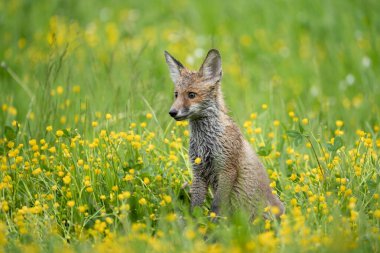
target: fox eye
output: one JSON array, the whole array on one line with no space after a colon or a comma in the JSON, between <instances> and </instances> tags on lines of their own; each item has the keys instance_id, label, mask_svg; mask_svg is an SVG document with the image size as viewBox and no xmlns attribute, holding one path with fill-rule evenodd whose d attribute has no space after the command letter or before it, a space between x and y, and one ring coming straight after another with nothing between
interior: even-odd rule
<instances>
[{"instance_id":1,"label":"fox eye","mask_svg":"<svg viewBox=\"0 0 380 253\"><path fill-rule=\"evenodd\" d=\"M188 95L189 98L191 99L195 98L196 94L193 92L189 92Z\"/></svg>"},{"instance_id":2,"label":"fox eye","mask_svg":"<svg viewBox=\"0 0 380 253\"><path fill-rule=\"evenodd\" d=\"M178 96L178 92L175 92L174 95L176 99Z\"/></svg>"}]
</instances>

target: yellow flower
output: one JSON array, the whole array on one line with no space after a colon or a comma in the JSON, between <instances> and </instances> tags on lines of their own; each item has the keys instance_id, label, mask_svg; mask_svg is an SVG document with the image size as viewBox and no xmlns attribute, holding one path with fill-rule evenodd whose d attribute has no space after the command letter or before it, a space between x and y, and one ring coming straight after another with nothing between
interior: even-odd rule
<instances>
[{"instance_id":1,"label":"yellow flower","mask_svg":"<svg viewBox=\"0 0 380 253\"><path fill-rule=\"evenodd\" d=\"M169 202L170 204L172 200L171 196L167 195L166 194L163 198L165 202L169 204Z\"/></svg>"},{"instance_id":2,"label":"yellow flower","mask_svg":"<svg viewBox=\"0 0 380 253\"><path fill-rule=\"evenodd\" d=\"M93 121L92 124L93 127L97 127L98 126L98 122L97 121Z\"/></svg>"},{"instance_id":3,"label":"yellow flower","mask_svg":"<svg viewBox=\"0 0 380 253\"><path fill-rule=\"evenodd\" d=\"M276 127L280 125L280 121L278 120L274 120L273 125Z\"/></svg>"},{"instance_id":4,"label":"yellow flower","mask_svg":"<svg viewBox=\"0 0 380 253\"><path fill-rule=\"evenodd\" d=\"M150 182L149 178L145 177L144 177L143 181L145 185L146 183L146 185L150 183Z\"/></svg>"},{"instance_id":5,"label":"yellow flower","mask_svg":"<svg viewBox=\"0 0 380 253\"><path fill-rule=\"evenodd\" d=\"M252 124L252 122L250 121L245 121L244 126L243 124L244 128L249 128Z\"/></svg>"},{"instance_id":6,"label":"yellow flower","mask_svg":"<svg viewBox=\"0 0 380 253\"><path fill-rule=\"evenodd\" d=\"M79 85L75 85L74 87L73 85L72 91L75 93L79 93L80 91L80 86Z\"/></svg>"},{"instance_id":7,"label":"yellow flower","mask_svg":"<svg viewBox=\"0 0 380 253\"><path fill-rule=\"evenodd\" d=\"M373 212L373 216L378 219L380 219L380 209L378 209Z\"/></svg>"},{"instance_id":8,"label":"yellow flower","mask_svg":"<svg viewBox=\"0 0 380 253\"><path fill-rule=\"evenodd\" d=\"M11 149L14 147L15 143L11 141L10 140L7 144L7 147Z\"/></svg>"},{"instance_id":9,"label":"yellow flower","mask_svg":"<svg viewBox=\"0 0 380 253\"><path fill-rule=\"evenodd\" d=\"M105 220L108 224L112 224L113 223L113 219L109 217L108 216Z\"/></svg>"},{"instance_id":10,"label":"yellow flower","mask_svg":"<svg viewBox=\"0 0 380 253\"><path fill-rule=\"evenodd\" d=\"M262 104L262 106L261 106L263 110L265 110L269 107L268 106L267 104Z\"/></svg>"},{"instance_id":11,"label":"yellow flower","mask_svg":"<svg viewBox=\"0 0 380 253\"><path fill-rule=\"evenodd\" d=\"M264 246L268 247L273 248L277 245L278 241L279 240L275 238L274 233L273 231L268 231L263 233L258 236L258 240L261 245Z\"/></svg>"},{"instance_id":12,"label":"yellow flower","mask_svg":"<svg viewBox=\"0 0 380 253\"><path fill-rule=\"evenodd\" d=\"M138 201L140 205L146 205L147 204L147 200L144 198L142 198Z\"/></svg>"},{"instance_id":13,"label":"yellow flower","mask_svg":"<svg viewBox=\"0 0 380 253\"><path fill-rule=\"evenodd\" d=\"M35 175L37 175L41 173L42 171L42 169L40 168L36 168L38 169L33 170L32 174Z\"/></svg>"},{"instance_id":14,"label":"yellow flower","mask_svg":"<svg viewBox=\"0 0 380 253\"><path fill-rule=\"evenodd\" d=\"M86 207L82 205L83 206L80 206L77 208L80 213L84 213L86 211Z\"/></svg>"},{"instance_id":15,"label":"yellow flower","mask_svg":"<svg viewBox=\"0 0 380 253\"><path fill-rule=\"evenodd\" d=\"M171 213L167 215L166 218L167 221L171 222L175 221L177 217L175 213Z\"/></svg>"},{"instance_id":16,"label":"yellow flower","mask_svg":"<svg viewBox=\"0 0 380 253\"><path fill-rule=\"evenodd\" d=\"M214 212L210 212L210 218L215 218L216 217L216 213Z\"/></svg>"},{"instance_id":17,"label":"yellow flower","mask_svg":"<svg viewBox=\"0 0 380 253\"><path fill-rule=\"evenodd\" d=\"M49 132L53 130L53 127L50 125L46 127L46 131Z\"/></svg>"},{"instance_id":18,"label":"yellow flower","mask_svg":"<svg viewBox=\"0 0 380 253\"><path fill-rule=\"evenodd\" d=\"M112 117L112 115L108 113L107 113L105 117L106 117L107 120L110 120Z\"/></svg>"},{"instance_id":19,"label":"yellow flower","mask_svg":"<svg viewBox=\"0 0 380 253\"><path fill-rule=\"evenodd\" d=\"M71 180L71 179L70 175L66 175L63 179L63 182L66 184L70 184Z\"/></svg>"},{"instance_id":20,"label":"yellow flower","mask_svg":"<svg viewBox=\"0 0 380 253\"><path fill-rule=\"evenodd\" d=\"M26 43L26 39L24 38L20 38L18 41L18 47L21 49L25 47Z\"/></svg>"},{"instance_id":21,"label":"yellow flower","mask_svg":"<svg viewBox=\"0 0 380 253\"><path fill-rule=\"evenodd\" d=\"M147 113L146 116L147 119L151 119L153 116L151 113Z\"/></svg>"},{"instance_id":22,"label":"yellow flower","mask_svg":"<svg viewBox=\"0 0 380 253\"><path fill-rule=\"evenodd\" d=\"M75 201L72 200L67 202L67 206L72 207L75 205Z\"/></svg>"},{"instance_id":23,"label":"yellow flower","mask_svg":"<svg viewBox=\"0 0 380 253\"><path fill-rule=\"evenodd\" d=\"M107 23L105 31L106 31L106 35L107 41L108 42L110 46L114 46L117 42L119 39L119 31L117 25L114 23Z\"/></svg>"},{"instance_id":24,"label":"yellow flower","mask_svg":"<svg viewBox=\"0 0 380 253\"><path fill-rule=\"evenodd\" d=\"M58 130L57 129L56 134L58 137L62 137L64 133L62 130Z\"/></svg>"},{"instance_id":25,"label":"yellow flower","mask_svg":"<svg viewBox=\"0 0 380 253\"><path fill-rule=\"evenodd\" d=\"M271 224L270 220L265 220L265 224L264 228L267 230L269 230L271 228Z\"/></svg>"},{"instance_id":26,"label":"yellow flower","mask_svg":"<svg viewBox=\"0 0 380 253\"><path fill-rule=\"evenodd\" d=\"M351 213L351 218L350 216L351 221L353 221L357 220L357 219L359 215L359 213L353 210L351 210L350 215Z\"/></svg>"},{"instance_id":27,"label":"yellow flower","mask_svg":"<svg viewBox=\"0 0 380 253\"><path fill-rule=\"evenodd\" d=\"M185 233L186 238L190 240L194 239L196 237L196 233L192 230L187 230Z\"/></svg>"},{"instance_id":28,"label":"yellow flower","mask_svg":"<svg viewBox=\"0 0 380 253\"><path fill-rule=\"evenodd\" d=\"M17 116L17 109L15 107L11 106L10 106L8 110L8 111L10 114L15 116L16 114ZM13 120L15 121L12 121L12 126L16 126L17 122L18 121Z\"/></svg>"},{"instance_id":29,"label":"yellow flower","mask_svg":"<svg viewBox=\"0 0 380 253\"><path fill-rule=\"evenodd\" d=\"M198 228L198 232L203 235L205 235L207 231L207 227L206 226L202 226Z\"/></svg>"},{"instance_id":30,"label":"yellow flower","mask_svg":"<svg viewBox=\"0 0 380 253\"><path fill-rule=\"evenodd\" d=\"M56 153L56 148L54 147L52 147L47 150L51 153Z\"/></svg>"},{"instance_id":31,"label":"yellow flower","mask_svg":"<svg viewBox=\"0 0 380 253\"><path fill-rule=\"evenodd\" d=\"M133 176L129 174L127 174L124 178L125 181L131 181L133 178Z\"/></svg>"},{"instance_id":32,"label":"yellow flower","mask_svg":"<svg viewBox=\"0 0 380 253\"><path fill-rule=\"evenodd\" d=\"M62 86L58 86L56 90L57 94L60 95L64 92L63 87Z\"/></svg>"},{"instance_id":33,"label":"yellow flower","mask_svg":"<svg viewBox=\"0 0 380 253\"><path fill-rule=\"evenodd\" d=\"M1 209L5 212L9 211L9 206L7 201L2 201L0 204Z\"/></svg>"},{"instance_id":34,"label":"yellow flower","mask_svg":"<svg viewBox=\"0 0 380 253\"><path fill-rule=\"evenodd\" d=\"M195 164L199 165L201 163L202 159L199 157L197 157L194 161Z\"/></svg>"},{"instance_id":35,"label":"yellow flower","mask_svg":"<svg viewBox=\"0 0 380 253\"><path fill-rule=\"evenodd\" d=\"M252 41L252 39L249 35L243 34L245 35L240 36L240 40L239 40L242 45L246 47L249 47L247 46L251 45Z\"/></svg>"},{"instance_id":36,"label":"yellow flower","mask_svg":"<svg viewBox=\"0 0 380 253\"><path fill-rule=\"evenodd\" d=\"M131 193L128 191L126 191L122 193L124 198L128 199L129 197L130 199Z\"/></svg>"},{"instance_id":37,"label":"yellow flower","mask_svg":"<svg viewBox=\"0 0 380 253\"><path fill-rule=\"evenodd\" d=\"M345 123L341 120L337 120L336 123L337 128L338 127L342 127L344 124Z\"/></svg>"},{"instance_id":38,"label":"yellow flower","mask_svg":"<svg viewBox=\"0 0 380 253\"><path fill-rule=\"evenodd\" d=\"M309 122L310 121L306 118L305 118L303 119L302 120L302 124L307 125Z\"/></svg>"},{"instance_id":39,"label":"yellow flower","mask_svg":"<svg viewBox=\"0 0 380 253\"><path fill-rule=\"evenodd\" d=\"M105 137L107 135L107 131L105 130L101 130L100 133L100 137Z\"/></svg>"}]
</instances>

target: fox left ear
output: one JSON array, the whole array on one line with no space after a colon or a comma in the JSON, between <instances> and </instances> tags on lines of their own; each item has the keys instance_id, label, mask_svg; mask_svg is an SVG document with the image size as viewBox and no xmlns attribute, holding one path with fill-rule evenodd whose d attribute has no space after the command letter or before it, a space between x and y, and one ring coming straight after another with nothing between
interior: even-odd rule
<instances>
[{"instance_id":1,"label":"fox left ear","mask_svg":"<svg viewBox=\"0 0 380 253\"><path fill-rule=\"evenodd\" d=\"M173 82L176 84L181 74L182 69L184 69L184 66L177 60L166 51L164 51L166 61L170 71L170 75Z\"/></svg>"},{"instance_id":2,"label":"fox left ear","mask_svg":"<svg viewBox=\"0 0 380 253\"><path fill-rule=\"evenodd\" d=\"M211 80L215 83L221 80L222 76L221 56L220 55L219 51L215 49L211 49L208 53L199 71L205 79L207 79Z\"/></svg>"}]
</instances>

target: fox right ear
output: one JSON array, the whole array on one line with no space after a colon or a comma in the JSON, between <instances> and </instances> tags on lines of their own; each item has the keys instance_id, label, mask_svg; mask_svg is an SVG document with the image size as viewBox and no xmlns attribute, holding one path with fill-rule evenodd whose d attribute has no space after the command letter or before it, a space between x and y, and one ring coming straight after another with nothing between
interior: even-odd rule
<instances>
[{"instance_id":1,"label":"fox right ear","mask_svg":"<svg viewBox=\"0 0 380 253\"><path fill-rule=\"evenodd\" d=\"M220 81L222 77L222 72L221 57L219 51L215 49L211 49L208 53L199 71L205 79L212 80L216 82Z\"/></svg>"},{"instance_id":2,"label":"fox right ear","mask_svg":"<svg viewBox=\"0 0 380 253\"><path fill-rule=\"evenodd\" d=\"M170 75L173 82L176 83L179 78L181 74L181 70L184 69L184 66L177 60L166 51L164 51L166 61L168 65L170 71Z\"/></svg>"}]
</instances>

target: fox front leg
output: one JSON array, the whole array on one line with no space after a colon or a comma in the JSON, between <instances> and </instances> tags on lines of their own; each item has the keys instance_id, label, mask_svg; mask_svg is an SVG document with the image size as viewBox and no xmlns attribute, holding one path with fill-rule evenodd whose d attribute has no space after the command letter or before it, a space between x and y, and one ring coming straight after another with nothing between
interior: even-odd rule
<instances>
[{"instance_id":1,"label":"fox front leg","mask_svg":"<svg viewBox=\"0 0 380 253\"><path fill-rule=\"evenodd\" d=\"M213 212L218 215L220 214L220 211L222 207L228 207L230 202L230 197L234 182L236 181L236 177L237 175L236 170L229 170L225 169L227 170L222 171L218 178L218 183L216 191L211 206L211 212Z\"/></svg>"},{"instance_id":2,"label":"fox front leg","mask_svg":"<svg viewBox=\"0 0 380 253\"><path fill-rule=\"evenodd\" d=\"M203 203L206 197L207 191L207 183L203 179L196 176L195 176L190 190L191 196L191 212L197 206L201 206Z\"/></svg>"}]
</instances>

